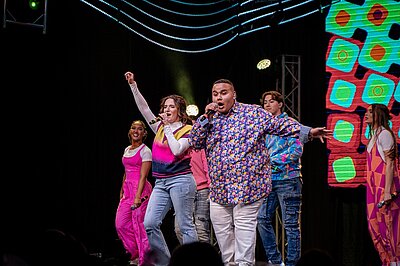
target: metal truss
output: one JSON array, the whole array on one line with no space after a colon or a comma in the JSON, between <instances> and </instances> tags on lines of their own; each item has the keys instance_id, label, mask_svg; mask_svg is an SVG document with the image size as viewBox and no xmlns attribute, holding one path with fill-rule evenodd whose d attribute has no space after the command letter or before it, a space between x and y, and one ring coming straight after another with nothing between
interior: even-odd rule
<instances>
[{"instance_id":1,"label":"metal truss","mask_svg":"<svg viewBox=\"0 0 400 266\"><path fill-rule=\"evenodd\" d=\"M43 29L42 30L43 34L45 34L47 29L47 0L43 0L43 8L39 8L38 10L31 10L26 4L28 3L21 3L21 1L13 0L4 0L3 17L3 28L6 28L7 24L14 24L39 28Z\"/></svg>"},{"instance_id":2,"label":"metal truss","mask_svg":"<svg viewBox=\"0 0 400 266\"><path fill-rule=\"evenodd\" d=\"M281 78L280 83L281 92L284 98L285 106L285 111L289 116L294 118L299 121L301 117L300 101L301 85L301 57L298 55L281 55Z\"/></svg>"},{"instance_id":3,"label":"metal truss","mask_svg":"<svg viewBox=\"0 0 400 266\"><path fill-rule=\"evenodd\" d=\"M300 122L301 114L300 96L301 88L301 59L299 55L281 55L281 79L278 83L278 89L281 93L284 98L285 106L285 111L289 116L294 118ZM276 210L275 219L275 229L277 247L280 249L283 261L286 257L286 251L287 241L281 215L281 210L279 206Z\"/></svg>"}]
</instances>

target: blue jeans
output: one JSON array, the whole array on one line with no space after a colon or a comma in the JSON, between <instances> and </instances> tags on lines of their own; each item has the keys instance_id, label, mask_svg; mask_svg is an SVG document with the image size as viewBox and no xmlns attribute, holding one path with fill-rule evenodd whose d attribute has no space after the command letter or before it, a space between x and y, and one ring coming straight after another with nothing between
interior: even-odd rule
<instances>
[{"instance_id":1,"label":"blue jeans","mask_svg":"<svg viewBox=\"0 0 400 266\"><path fill-rule=\"evenodd\" d=\"M282 263L282 257L280 251L278 250L273 226L272 222L275 217L275 214L278 204L280 205L283 224L287 241L287 255L285 263L286 266L295 266L300 257L301 249L300 214L301 214L301 198L302 182L300 178L276 181L272 181L272 190L262 204L257 216L258 223L257 227L264 247L267 259L271 261L274 264L278 264Z\"/></svg>"},{"instance_id":2,"label":"blue jeans","mask_svg":"<svg viewBox=\"0 0 400 266\"><path fill-rule=\"evenodd\" d=\"M210 211L209 192L209 188L205 188L197 191L196 193L194 209L194 220L199 242L205 242L210 243L211 239L211 230ZM183 241L181 231L177 223L176 215L175 218L175 229L176 235L181 245Z\"/></svg>"},{"instance_id":3,"label":"blue jeans","mask_svg":"<svg viewBox=\"0 0 400 266\"><path fill-rule=\"evenodd\" d=\"M160 266L168 265L170 258L170 253L166 242L161 230L161 224L167 213L173 206L177 220L182 232L183 239L183 243L188 243L198 241L198 239L193 219L193 212L196 189L196 184L192 174L178 176L162 179L157 179L151 195L149 201L145 216L144 223L150 246L151 249L155 252L157 257L155 265Z\"/></svg>"},{"instance_id":4,"label":"blue jeans","mask_svg":"<svg viewBox=\"0 0 400 266\"><path fill-rule=\"evenodd\" d=\"M210 231L211 227L210 222L210 213L209 192L209 188L205 188L205 189L198 190L196 195L195 206L194 216L196 229L198 234L199 241L210 243L210 237L211 232Z\"/></svg>"}]
</instances>

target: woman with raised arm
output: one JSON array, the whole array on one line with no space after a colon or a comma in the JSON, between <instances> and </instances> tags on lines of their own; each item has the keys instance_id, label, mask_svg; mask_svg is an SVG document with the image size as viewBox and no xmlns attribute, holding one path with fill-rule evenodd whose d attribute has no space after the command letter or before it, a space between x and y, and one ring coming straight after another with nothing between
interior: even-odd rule
<instances>
[{"instance_id":1,"label":"woman with raised arm","mask_svg":"<svg viewBox=\"0 0 400 266\"><path fill-rule=\"evenodd\" d=\"M196 190L196 183L191 170L190 163L191 157L188 136L192 127L192 123L186 112L186 100L182 97L178 95L171 95L161 98L160 111L157 117L152 113L145 99L139 91L132 72L126 72L125 77L131 89L138 108L154 133L156 134L152 146L152 174L156 179L145 216L144 222L151 249L156 253L157 257L153 264L160 266L168 265L170 258L170 252L162 232L161 227L162 222L168 211L173 207L183 238L183 243L188 243L198 241L197 235L193 220L193 209Z\"/></svg>"}]
</instances>

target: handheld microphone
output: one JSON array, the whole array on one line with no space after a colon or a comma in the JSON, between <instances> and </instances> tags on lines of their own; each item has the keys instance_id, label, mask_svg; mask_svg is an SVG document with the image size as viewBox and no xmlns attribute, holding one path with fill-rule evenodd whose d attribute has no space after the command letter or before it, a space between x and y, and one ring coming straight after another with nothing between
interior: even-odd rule
<instances>
[{"instance_id":1,"label":"handheld microphone","mask_svg":"<svg viewBox=\"0 0 400 266\"><path fill-rule=\"evenodd\" d=\"M141 203L145 202L144 201L148 199L148 196L144 196L146 197L141 198ZM135 210L137 207L134 205L132 205L131 208L131 210Z\"/></svg>"},{"instance_id":2,"label":"handheld microphone","mask_svg":"<svg viewBox=\"0 0 400 266\"><path fill-rule=\"evenodd\" d=\"M152 125L160 121L162 121L162 117L158 116L156 117L148 123L150 124L151 125Z\"/></svg>"},{"instance_id":3,"label":"handheld microphone","mask_svg":"<svg viewBox=\"0 0 400 266\"><path fill-rule=\"evenodd\" d=\"M397 191L391 194L391 198L388 200L384 200L380 201L377 205L378 208L382 208L384 205L388 205L397 198L400 192L400 191Z\"/></svg>"},{"instance_id":4,"label":"handheld microphone","mask_svg":"<svg viewBox=\"0 0 400 266\"><path fill-rule=\"evenodd\" d=\"M204 121L208 116L215 113L216 111L209 109L205 114L207 115L205 116L203 115L200 119L200 121Z\"/></svg>"},{"instance_id":5,"label":"handheld microphone","mask_svg":"<svg viewBox=\"0 0 400 266\"><path fill-rule=\"evenodd\" d=\"M207 110L206 114L207 116L215 113L217 111L213 110L209 109L210 110Z\"/></svg>"}]
</instances>

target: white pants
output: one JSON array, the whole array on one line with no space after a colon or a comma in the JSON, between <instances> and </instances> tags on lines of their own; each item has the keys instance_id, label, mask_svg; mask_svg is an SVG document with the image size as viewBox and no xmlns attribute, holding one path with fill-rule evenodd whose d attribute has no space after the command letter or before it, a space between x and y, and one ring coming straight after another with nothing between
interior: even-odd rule
<instances>
[{"instance_id":1,"label":"white pants","mask_svg":"<svg viewBox=\"0 0 400 266\"><path fill-rule=\"evenodd\" d=\"M262 199L250 204L226 205L221 205L214 202L210 201L210 217L225 266L251 266L255 265L255 253L257 230L257 215L263 199Z\"/></svg>"}]
</instances>

